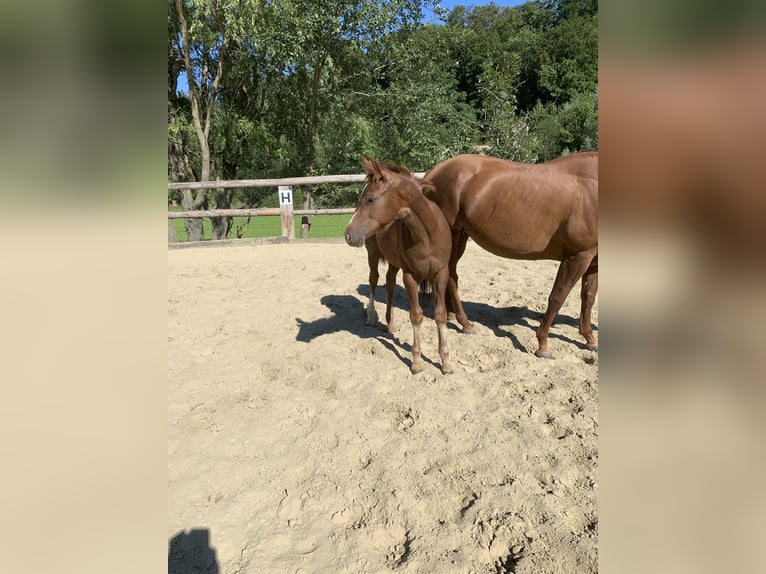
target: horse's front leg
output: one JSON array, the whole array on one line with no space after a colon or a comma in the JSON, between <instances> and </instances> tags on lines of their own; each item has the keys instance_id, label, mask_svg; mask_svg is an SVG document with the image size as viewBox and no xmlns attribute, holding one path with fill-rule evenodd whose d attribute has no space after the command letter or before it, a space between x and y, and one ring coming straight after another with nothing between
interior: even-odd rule
<instances>
[{"instance_id":1,"label":"horse's front leg","mask_svg":"<svg viewBox=\"0 0 766 574\"><path fill-rule=\"evenodd\" d=\"M377 249L372 247L369 243L366 243L368 257L369 271L369 280L370 292L369 299L366 311L367 316L366 325L374 326L377 322L378 317L375 308L375 292L379 277L378 264L380 257L380 253Z\"/></svg>"},{"instance_id":2,"label":"horse's front leg","mask_svg":"<svg viewBox=\"0 0 766 574\"><path fill-rule=\"evenodd\" d=\"M454 372L454 367L451 362L449 356L449 351L447 343L447 329L446 325L447 317L446 301L447 285L450 281L449 274L449 269L445 266L434 281L435 299L434 316L438 332L438 350L441 361L443 374L449 374ZM460 307L461 312L463 307ZM457 301L459 306L459 299Z\"/></svg>"},{"instance_id":3,"label":"horse's front leg","mask_svg":"<svg viewBox=\"0 0 766 574\"><path fill-rule=\"evenodd\" d=\"M424 367L424 363L421 357L420 336L420 330L423 319L423 311L419 303L418 296L418 283L410 274L405 272L403 275L404 284L410 301L410 318L413 330L412 356L413 354L411 369L412 373L417 373L422 371Z\"/></svg>"},{"instance_id":4,"label":"horse's front leg","mask_svg":"<svg viewBox=\"0 0 766 574\"><path fill-rule=\"evenodd\" d=\"M389 263L388 270L386 276L386 313L385 317L387 325L388 332L393 333L396 329L393 317L393 311L392 304L394 292L396 284L396 278L399 268Z\"/></svg>"}]
</instances>

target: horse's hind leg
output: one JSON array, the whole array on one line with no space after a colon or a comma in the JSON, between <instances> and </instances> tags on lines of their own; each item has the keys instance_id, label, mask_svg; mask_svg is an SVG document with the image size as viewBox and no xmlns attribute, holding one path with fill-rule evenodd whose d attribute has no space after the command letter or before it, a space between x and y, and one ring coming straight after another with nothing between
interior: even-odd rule
<instances>
[{"instance_id":1,"label":"horse's hind leg","mask_svg":"<svg viewBox=\"0 0 766 574\"><path fill-rule=\"evenodd\" d=\"M386 276L386 312L385 316L388 332L394 333L396 329L394 322L392 304L394 292L396 284L396 278L399 268L389 263L389 265Z\"/></svg>"},{"instance_id":2,"label":"horse's hind leg","mask_svg":"<svg viewBox=\"0 0 766 574\"><path fill-rule=\"evenodd\" d=\"M447 343L447 333L446 322L447 318L446 303L447 285L451 282L449 276L448 269L444 268L440 274L434 282L435 299L434 314L434 318L437 325L438 335L438 350L441 361L443 374L454 373L454 367L450 361L449 356L449 351ZM457 302L459 306L459 298ZM462 312L462 305L460 309Z\"/></svg>"},{"instance_id":3,"label":"horse's hind leg","mask_svg":"<svg viewBox=\"0 0 766 574\"><path fill-rule=\"evenodd\" d=\"M378 318L375 309L375 292L379 278L378 263L381 255L377 248L366 242L368 258L369 270L369 280L370 292L369 299L366 311L367 315L366 324L371 326L376 324Z\"/></svg>"},{"instance_id":4,"label":"horse's hind leg","mask_svg":"<svg viewBox=\"0 0 766 574\"><path fill-rule=\"evenodd\" d=\"M408 273L403 274L404 283L410 302L410 317L413 329L412 358L412 362L411 369L412 373L417 373L423 370L424 363L421 357L420 336L420 330L423 319L423 311L418 299L418 282Z\"/></svg>"},{"instance_id":5,"label":"horse's hind leg","mask_svg":"<svg viewBox=\"0 0 766 574\"><path fill-rule=\"evenodd\" d=\"M593 350L598 350L598 341L594 335L591 320L591 312L594 304L598 286L598 255L592 261L588 269L582 277L581 304L581 310L579 328L579 332L586 340L586 348Z\"/></svg>"},{"instance_id":6,"label":"horse's hind leg","mask_svg":"<svg viewBox=\"0 0 766 574\"><path fill-rule=\"evenodd\" d=\"M548 348L548 334L554 319L573 287L588 269L595 254L595 249L576 254L563 259L559 267L557 274L548 302L548 307L537 331L538 348L534 355L543 358L553 358Z\"/></svg>"},{"instance_id":7,"label":"horse's hind leg","mask_svg":"<svg viewBox=\"0 0 766 574\"><path fill-rule=\"evenodd\" d=\"M458 283L457 264L464 253L467 245L468 237L467 233L462 229L458 230L452 230L452 245L449 264L450 281L449 288L446 295L446 306L448 314L448 319L457 319L463 328L463 332L472 332L473 328L464 312L458 294L457 296Z\"/></svg>"},{"instance_id":8,"label":"horse's hind leg","mask_svg":"<svg viewBox=\"0 0 766 574\"><path fill-rule=\"evenodd\" d=\"M471 334L474 333L474 327L468 319L466 314L463 308L461 300L458 292L457 283L451 276L448 281L448 287L445 299L448 298L452 300L455 315L457 320L462 326L462 332Z\"/></svg>"}]
</instances>

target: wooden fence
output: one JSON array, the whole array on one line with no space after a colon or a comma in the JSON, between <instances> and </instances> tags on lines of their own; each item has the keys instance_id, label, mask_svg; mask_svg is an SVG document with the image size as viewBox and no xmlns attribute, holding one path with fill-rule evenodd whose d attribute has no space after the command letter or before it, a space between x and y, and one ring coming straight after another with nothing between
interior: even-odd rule
<instances>
[{"instance_id":1,"label":"wooden fence","mask_svg":"<svg viewBox=\"0 0 766 574\"><path fill-rule=\"evenodd\" d=\"M202 182L173 182L168 184L167 190L188 190L257 187L277 187L280 204L280 208L258 208L224 209L178 211L168 211L168 219L193 218L252 216L280 216L282 224L282 237L295 240L295 233L293 221L295 215L303 216L314 215L349 214L354 212L355 208L302 209L294 210L292 199L292 185L308 185L330 183L361 183L365 181L367 174L350 174L345 175L310 176L274 179L225 180ZM308 226L302 226L301 238L308 236ZM415 177L423 177L425 173L415 173Z\"/></svg>"}]
</instances>

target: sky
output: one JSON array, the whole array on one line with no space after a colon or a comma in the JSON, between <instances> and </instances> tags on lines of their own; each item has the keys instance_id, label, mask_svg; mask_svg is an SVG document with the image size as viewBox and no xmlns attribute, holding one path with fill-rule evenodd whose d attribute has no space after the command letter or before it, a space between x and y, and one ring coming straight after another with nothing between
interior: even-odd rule
<instances>
[{"instance_id":1,"label":"sky","mask_svg":"<svg viewBox=\"0 0 766 574\"><path fill-rule=\"evenodd\" d=\"M467 6L465 7L486 5L493 3L502 7L507 7L516 6L525 3L530 0L463 0L442 0L438 3L442 6L440 7L450 10L457 5ZM426 15L425 21L430 22L433 17L431 12L425 9Z\"/></svg>"},{"instance_id":2,"label":"sky","mask_svg":"<svg viewBox=\"0 0 766 574\"><path fill-rule=\"evenodd\" d=\"M464 1L458 0L442 0L438 3L444 8L451 9L457 5L469 6L486 5L492 3L502 7L507 7L519 5L525 3L530 0L495 0L492 2L489 0L468 0Z\"/></svg>"}]
</instances>

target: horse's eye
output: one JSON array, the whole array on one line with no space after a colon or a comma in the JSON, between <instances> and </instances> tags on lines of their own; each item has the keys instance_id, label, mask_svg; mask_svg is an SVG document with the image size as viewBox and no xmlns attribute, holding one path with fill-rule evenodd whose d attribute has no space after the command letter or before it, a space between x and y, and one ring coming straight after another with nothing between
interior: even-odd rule
<instances>
[{"instance_id":1,"label":"horse's eye","mask_svg":"<svg viewBox=\"0 0 766 574\"><path fill-rule=\"evenodd\" d=\"M375 198L373 197L367 197L366 201L367 201L368 204L371 204L375 202Z\"/></svg>"}]
</instances>

